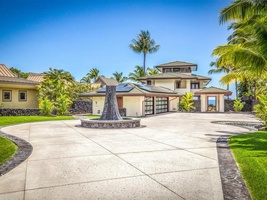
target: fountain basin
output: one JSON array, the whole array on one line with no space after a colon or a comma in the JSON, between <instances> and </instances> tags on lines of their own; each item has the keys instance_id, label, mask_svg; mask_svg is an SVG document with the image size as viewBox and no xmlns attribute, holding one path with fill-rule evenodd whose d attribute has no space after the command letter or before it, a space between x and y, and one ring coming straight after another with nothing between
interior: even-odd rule
<instances>
[{"instance_id":1,"label":"fountain basin","mask_svg":"<svg viewBox=\"0 0 267 200\"><path fill-rule=\"evenodd\" d=\"M105 129L120 128L135 128L140 127L140 123L141 119L133 118L125 118L122 120L101 120L98 118L94 119L81 119L81 125L82 127L91 128L101 128Z\"/></svg>"}]
</instances>

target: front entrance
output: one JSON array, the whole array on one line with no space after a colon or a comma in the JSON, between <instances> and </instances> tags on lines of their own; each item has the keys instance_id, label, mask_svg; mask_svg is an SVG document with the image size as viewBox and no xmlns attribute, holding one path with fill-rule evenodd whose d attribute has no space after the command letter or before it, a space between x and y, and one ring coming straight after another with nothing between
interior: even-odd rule
<instances>
[{"instance_id":1,"label":"front entrance","mask_svg":"<svg viewBox=\"0 0 267 200\"><path fill-rule=\"evenodd\" d=\"M207 111L210 112L218 112L217 105L217 97L215 96L208 96L207 99Z\"/></svg>"},{"instance_id":2,"label":"front entrance","mask_svg":"<svg viewBox=\"0 0 267 200\"><path fill-rule=\"evenodd\" d=\"M123 109L123 97L117 97L118 110L119 109Z\"/></svg>"}]
</instances>

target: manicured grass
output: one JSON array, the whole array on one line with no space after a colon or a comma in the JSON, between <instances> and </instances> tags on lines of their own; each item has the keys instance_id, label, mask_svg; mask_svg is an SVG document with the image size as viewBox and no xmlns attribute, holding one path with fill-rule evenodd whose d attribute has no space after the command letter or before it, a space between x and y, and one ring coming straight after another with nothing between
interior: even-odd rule
<instances>
[{"instance_id":1,"label":"manicured grass","mask_svg":"<svg viewBox=\"0 0 267 200\"><path fill-rule=\"evenodd\" d=\"M44 116L1 116L0 119L0 126L16 124L30 122L48 121L53 120L62 120L73 119L73 116L50 116L52 117Z\"/></svg>"},{"instance_id":2,"label":"manicured grass","mask_svg":"<svg viewBox=\"0 0 267 200\"><path fill-rule=\"evenodd\" d=\"M17 151L18 147L11 141L5 138L0 136L0 165L1 165L6 161L10 159Z\"/></svg>"},{"instance_id":3,"label":"manicured grass","mask_svg":"<svg viewBox=\"0 0 267 200\"><path fill-rule=\"evenodd\" d=\"M240 170L252 197L253 200L260 200L267 199L267 131L259 131L252 133L246 134L233 136L229 138L229 145Z\"/></svg>"}]
</instances>

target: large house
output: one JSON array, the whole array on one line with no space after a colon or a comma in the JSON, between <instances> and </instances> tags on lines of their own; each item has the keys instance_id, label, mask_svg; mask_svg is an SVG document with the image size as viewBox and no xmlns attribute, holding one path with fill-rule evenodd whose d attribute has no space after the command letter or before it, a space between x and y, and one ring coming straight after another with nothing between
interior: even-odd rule
<instances>
[{"instance_id":1,"label":"large house","mask_svg":"<svg viewBox=\"0 0 267 200\"><path fill-rule=\"evenodd\" d=\"M210 82L211 78L192 74L192 71L197 71L197 65L192 63L176 61L156 66L156 67L161 73L154 75L142 77L138 80L143 84L126 83L120 84L116 87L118 107L121 108L126 108L126 112L127 116L143 116L151 114L155 114L172 111L177 111L180 98L185 95L186 92L191 92L194 94L195 98L201 101L201 112L224 112L224 95L231 95L230 91L214 87L207 88L206 85ZM101 114L103 109L105 92L105 88L104 87L96 91L81 94L81 97L90 97L93 101L93 114ZM107 79L103 78L97 81L102 81L102 86L104 86Z\"/></svg>"},{"instance_id":2,"label":"large house","mask_svg":"<svg viewBox=\"0 0 267 200\"><path fill-rule=\"evenodd\" d=\"M37 86L38 82L32 80L28 80L23 78L18 78L15 74L11 72L9 68L2 64L0 64L0 103L4 105L2 106L5 108L38 108L37 90Z\"/></svg>"}]
</instances>

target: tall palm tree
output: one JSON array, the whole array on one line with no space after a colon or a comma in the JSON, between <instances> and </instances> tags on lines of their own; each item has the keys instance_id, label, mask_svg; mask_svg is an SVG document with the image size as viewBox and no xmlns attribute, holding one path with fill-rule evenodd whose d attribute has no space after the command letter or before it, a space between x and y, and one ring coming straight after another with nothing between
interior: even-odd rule
<instances>
[{"instance_id":1,"label":"tall palm tree","mask_svg":"<svg viewBox=\"0 0 267 200\"><path fill-rule=\"evenodd\" d=\"M146 76L146 72L144 70L141 66L136 66L134 72L129 73L129 79L134 81L137 82L141 82L137 80L140 78Z\"/></svg>"},{"instance_id":2,"label":"tall palm tree","mask_svg":"<svg viewBox=\"0 0 267 200\"><path fill-rule=\"evenodd\" d=\"M120 72L115 72L114 74L113 72L113 77L111 78L114 78L118 83L122 83L126 81L128 78L124 76L123 77L123 72L119 73Z\"/></svg>"},{"instance_id":3,"label":"tall palm tree","mask_svg":"<svg viewBox=\"0 0 267 200\"><path fill-rule=\"evenodd\" d=\"M141 29L141 33L137 35L137 40L135 39L132 40L132 44L129 45L130 49L137 53L143 53L144 58L143 63L143 71L146 71L146 66L145 68L146 61L146 57L147 53L153 53L158 51L160 47L160 45L156 45L154 40L152 39L151 38L149 31L142 31Z\"/></svg>"},{"instance_id":4,"label":"tall palm tree","mask_svg":"<svg viewBox=\"0 0 267 200\"><path fill-rule=\"evenodd\" d=\"M93 81L94 83L99 76L99 72L100 72L97 68L93 68L85 75L91 78L89 79L93 79Z\"/></svg>"}]
</instances>

